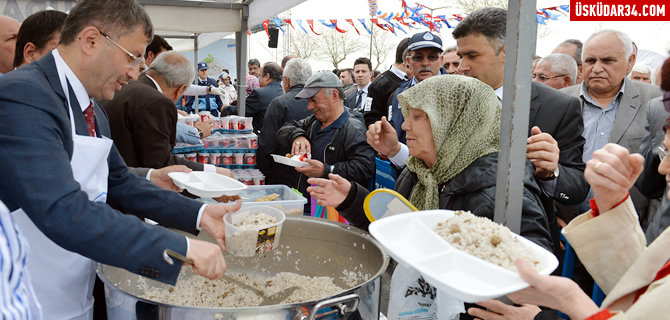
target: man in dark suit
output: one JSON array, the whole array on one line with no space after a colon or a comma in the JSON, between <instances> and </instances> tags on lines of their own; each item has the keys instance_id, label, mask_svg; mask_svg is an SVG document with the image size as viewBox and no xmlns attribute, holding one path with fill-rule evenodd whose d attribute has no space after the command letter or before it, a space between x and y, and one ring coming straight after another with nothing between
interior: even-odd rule
<instances>
[{"instance_id":1,"label":"man in dark suit","mask_svg":"<svg viewBox=\"0 0 670 320\"><path fill-rule=\"evenodd\" d=\"M308 101L304 99L296 99L295 97L303 88L305 83L312 74L312 70L308 62L300 58L293 58L286 63L283 74L283 85L286 93L272 100L265 115L263 129L260 133L258 139L257 166L266 176L266 184L282 184L297 188L300 174L294 170L287 170L286 165L275 163L271 155L275 154L283 156L291 152L291 148L287 146L281 146L276 137L277 132L287 121L304 119L312 114L308 109Z\"/></svg>"},{"instance_id":2,"label":"man in dark suit","mask_svg":"<svg viewBox=\"0 0 670 320\"><path fill-rule=\"evenodd\" d=\"M540 196L549 221L553 239L554 253L561 258L557 221L554 210L554 201L567 205L573 205L583 202L589 189L583 175L585 166L582 160L582 152L585 141L582 136L583 124L578 100L542 84L532 82L528 132L529 136L526 156L536 166L535 178L544 191ZM507 21L507 11L500 8L483 8L473 12L460 22L451 35L457 40L457 55L462 58L458 71L464 75L474 77L491 86L501 102L503 93L506 25Z\"/></svg>"},{"instance_id":3,"label":"man in dark suit","mask_svg":"<svg viewBox=\"0 0 670 320\"><path fill-rule=\"evenodd\" d=\"M253 131L257 134L262 130L264 117L267 109L271 101L275 98L283 94L281 82L282 78L282 71L281 66L273 62L268 62L263 65L259 79L260 87L252 91L246 99L245 117L253 117ZM238 111L236 106L224 107L223 113L227 115L237 115Z\"/></svg>"},{"instance_id":4,"label":"man in dark suit","mask_svg":"<svg viewBox=\"0 0 670 320\"><path fill-rule=\"evenodd\" d=\"M216 172L233 177L229 170L176 157L172 152L175 145L177 114L173 104L196 77L189 60L182 54L172 51L161 53L153 62L145 74L140 75L138 80L131 82L120 90L112 99L101 103L108 115L113 139L121 155L128 166L137 167L160 168L171 165L179 164L184 165L195 171L203 171Z\"/></svg>"},{"instance_id":5,"label":"man in dark suit","mask_svg":"<svg viewBox=\"0 0 670 320\"><path fill-rule=\"evenodd\" d=\"M382 116L388 116L389 99L393 93L398 87L402 81L408 80L407 73L404 63L403 53L408 45L410 38L408 37L400 41L396 49L395 61L389 70L385 71L370 84L368 92L368 96L372 99L370 110L365 112L364 116L366 127L380 120Z\"/></svg>"},{"instance_id":6,"label":"man in dark suit","mask_svg":"<svg viewBox=\"0 0 670 320\"><path fill-rule=\"evenodd\" d=\"M208 93L204 95L198 96L198 100L199 100L197 109L193 106L195 98L195 96L187 96L185 106L187 113L202 111L208 111L215 117L219 116L219 111L223 104L220 95L212 93ZM206 62L198 62L198 77L197 82L192 83L202 87L211 88L213 87L218 89L218 83L212 78L208 77L208 66Z\"/></svg>"},{"instance_id":7,"label":"man in dark suit","mask_svg":"<svg viewBox=\"0 0 670 320\"><path fill-rule=\"evenodd\" d=\"M194 272L209 278L219 278L226 269L220 246L191 239L161 227L151 226L137 219L114 210L105 203L107 199L165 225L196 234L201 227L213 234L219 243L223 246L223 214L240 207L227 208L217 205L206 205L155 186L145 179L129 173L123 160L109 139L110 133L106 114L95 99L112 99L121 86L138 76L140 58L153 34L152 22L145 10L135 0L83 0L73 7L64 26L58 48L38 61L0 77L0 144L4 150L0 154L0 201L4 202L19 222L31 247L28 268L45 315L52 319L91 317L91 292L95 275L93 261L116 266L162 282L174 284L182 265L178 262L171 265L163 259L163 250L171 249L194 260Z\"/></svg>"},{"instance_id":8,"label":"man in dark suit","mask_svg":"<svg viewBox=\"0 0 670 320\"><path fill-rule=\"evenodd\" d=\"M648 101L663 94L658 86L630 80L625 76L633 67L635 60L632 40L623 32L611 30L602 30L590 36L584 45L583 56L583 77L584 81L580 84L565 88L560 91L580 99L584 123L584 135L586 139L583 158L584 162L590 160L593 152L604 147L606 143L616 143L628 149L630 153L636 153L640 151L640 146L645 134L645 126L647 122L647 109ZM637 188L631 188L631 196L637 212L642 220L646 218L649 200L641 194ZM579 206L580 213L588 211L589 207L588 200L594 196L590 191L587 200Z\"/></svg>"},{"instance_id":9,"label":"man in dark suit","mask_svg":"<svg viewBox=\"0 0 670 320\"><path fill-rule=\"evenodd\" d=\"M365 110L369 111L371 106L371 100L368 95L368 88L371 81L372 71L372 65L369 59L364 57L360 57L354 61L354 74L356 83L355 87L356 89L351 91L346 98L346 106L351 110L358 112L362 115Z\"/></svg>"}]
</instances>

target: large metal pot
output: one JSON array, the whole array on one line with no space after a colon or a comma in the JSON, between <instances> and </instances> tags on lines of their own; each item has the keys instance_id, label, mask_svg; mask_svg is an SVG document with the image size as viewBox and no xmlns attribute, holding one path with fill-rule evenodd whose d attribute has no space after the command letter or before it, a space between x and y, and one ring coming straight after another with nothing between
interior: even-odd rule
<instances>
[{"instance_id":1,"label":"large metal pot","mask_svg":"<svg viewBox=\"0 0 670 320\"><path fill-rule=\"evenodd\" d=\"M267 255L248 258L240 258L229 255L225 256L229 271L234 272L268 276L281 272L292 272L309 276L328 276L334 278L334 284L346 289L337 295L318 300L301 303L247 308L201 308L164 304L139 298L143 293L138 287L139 276L119 268L98 264L96 269L99 276L105 284L105 290L108 319L159 319L163 320L176 319L280 319L285 320L338 319L378 319L381 287L380 277L388 266L389 258L377 241L367 233L356 228L327 220L309 217L288 215L282 231L279 250L284 251L279 260L271 250ZM371 275L368 280L352 287L347 285L341 278L344 270L360 272ZM144 279L149 286L167 287L167 285L148 279ZM202 232L196 239L214 241L209 234Z\"/></svg>"}]
</instances>

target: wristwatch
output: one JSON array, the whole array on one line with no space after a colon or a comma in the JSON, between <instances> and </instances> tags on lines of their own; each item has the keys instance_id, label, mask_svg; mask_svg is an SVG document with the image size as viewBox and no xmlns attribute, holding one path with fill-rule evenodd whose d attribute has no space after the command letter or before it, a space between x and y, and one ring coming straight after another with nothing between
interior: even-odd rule
<instances>
[{"instance_id":1,"label":"wristwatch","mask_svg":"<svg viewBox=\"0 0 670 320\"><path fill-rule=\"evenodd\" d=\"M334 165L331 165L330 168L330 173L335 173L333 172L334 170Z\"/></svg>"},{"instance_id":2,"label":"wristwatch","mask_svg":"<svg viewBox=\"0 0 670 320\"><path fill-rule=\"evenodd\" d=\"M559 167L557 166L555 170L548 176L544 178L539 178L539 180L544 181L550 181L555 179L558 178L559 174Z\"/></svg>"},{"instance_id":3,"label":"wristwatch","mask_svg":"<svg viewBox=\"0 0 670 320\"><path fill-rule=\"evenodd\" d=\"M198 132L200 140L201 139L203 138L203 132L199 129L196 128Z\"/></svg>"}]
</instances>

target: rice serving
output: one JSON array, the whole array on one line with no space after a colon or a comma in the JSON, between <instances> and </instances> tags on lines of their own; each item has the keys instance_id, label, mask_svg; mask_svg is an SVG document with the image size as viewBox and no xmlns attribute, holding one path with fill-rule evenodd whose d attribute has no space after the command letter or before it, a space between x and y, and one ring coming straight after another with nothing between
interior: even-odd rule
<instances>
[{"instance_id":1,"label":"rice serving","mask_svg":"<svg viewBox=\"0 0 670 320\"><path fill-rule=\"evenodd\" d=\"M522 259L530 263L538 271L540 262L535 256L533 252L522 244L507 227L498 224L486 218L475 216L469 212L457 211L452 218L448 219L444 222L439 222L433 230L450 244L457 249L484 260L512 271L516 272L515 260Z\"/></svg>"},{"instance_id":2,"label":"rice serving","mask_svg":"<svg viewBox=\"0 0 670 320\"><path fill-rule=\"evenodd\" d=\"M233 225L238 229L229 232L226 236L226 247L228 252L236 256L250 257L256 254L261 254L269 250L273 249L278 228L277 223L277 217L265 213L257 212L252 214L245 216L241 222Z\"/></svg>"},{"instance_id":3,"label":"rice serving","mask_svg":"<svg viewBox=\"0 0 670 320\"><path fill-rule=\"evenodd\" d=\"M144 279L140 277L140 288L144 293L141 298L167 304L197 307L222 308L258 307L263 299L253 292L223 280L209 280L203 277L195 276L190 268L182 268L176 286L171 286L160 288L155 287L149 288ZM293 286L298 286L297 290L284 300L282 304L298 303L323 299L339 293L345 290L333 283L333 277L310 277L288 272L282 272L268 278L256 275L252 275L229 273L227 275L248 284L265 292L268 296Z\"/></svg>"},{"instance_id":4,"label":"rice serving","mask_svg":"<svg viewBox=\"0 0 670 320\"><path fill-rule=\"evenodd\" d=\"M255 213L245 217L244 218L241 224L234 226L246 229L254 229L261 228L272 225L277 223L277 219L273 216L260 212Z\"/></svg>"}]
</instances>

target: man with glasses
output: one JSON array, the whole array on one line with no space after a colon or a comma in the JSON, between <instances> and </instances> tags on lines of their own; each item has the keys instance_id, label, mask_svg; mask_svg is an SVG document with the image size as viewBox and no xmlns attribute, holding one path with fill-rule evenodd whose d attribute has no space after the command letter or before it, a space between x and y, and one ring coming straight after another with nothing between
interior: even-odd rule
<instances>
[{"instance_id":1,"label":"man with glasses","mask_svg":"<svg viewBox=\"0 0 670 320\"><path fill-rule=\"evenodd\" d=\"M577 74L577 65L572 57L561 53L556 53L544 57L539 60L533 72L532 79L533 81L542 83L553 88L558 89L574 85Z\"/></svg>"},{"instance_id":2,"label":"man with glasses","mask_svg":"<svg viewBox=\"0 0 670 320\"><path fill-rule=\"evenodd\" d=\"M221 251L224 244L222 216L226 213L239 208L239 203L232 207L208 205L159 188L145 179L130 173L112 141L107 117L97 101L110 99L130 80L138 77L142 54L153 35L153 27L146 11L134 0L82 0L73 7L63 27L59 46L39 60L0 77L0 145L3 149L0 153L0 201L5 203L28 241L30 248L27 265L38 300L49 319L92 319L93 301L91 294L95 278L94 261L122 268L164 283L174 284L182 267L181 263L170 264L163 259L164 250L171 249L193 260L193 272L211 279L220 278L227 269ZM203 228L213 235L219 245L191 239L162 227L148 225L133 216L125 215L109 207L107 200L169 227L175 227L194 234Z\"/></svg>"},{"instance_id":3,"label":"man with glasses","mask_svg":"<svg viewBox=\"0 0 670 320\"><path fill-rule=\"evenodd\" d=\"M397 97L401 93L420 82L433 76L448 74L442 67L442 39L436 34L427 31L420 33L414 34L411 38L407 48L408 54L406 58L406 62L409 66L414 76L409 80L400 84L398 89L394 93L388 117L382 117L382 119L370 125L367 132L368 142L379 154L388 158L396 167L401 168L405 167L405 162L409 156L409 150L405 144L406 140L405 133L401 127L404 120Z\"/></svg>"}]
</instances>

